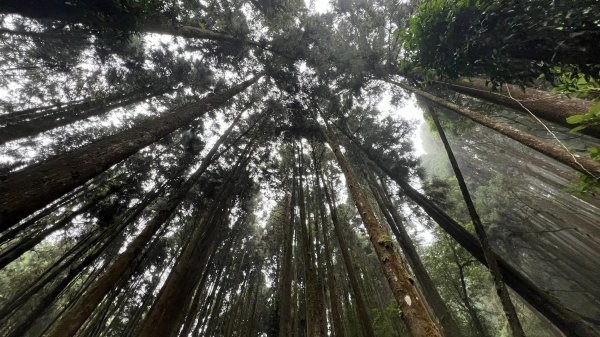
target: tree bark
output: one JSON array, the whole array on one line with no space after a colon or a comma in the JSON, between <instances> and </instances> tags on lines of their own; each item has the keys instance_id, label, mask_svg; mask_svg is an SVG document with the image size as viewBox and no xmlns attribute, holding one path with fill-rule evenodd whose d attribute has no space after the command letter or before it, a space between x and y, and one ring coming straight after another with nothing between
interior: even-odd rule
<instances>
[{"instance_id":1,"label":"tree bark","mask_svg":"<svg viewBox=\"0 0 600 337\"><path fill-rule=\"evenodd\" d=\"M375 337L371 320L359 282L356 274L348 245L343 235L344 231L338 217L333 195L332 196L333 190L329 191L328 187L324 185L324 192L337 239L342 257L342 259L346 269L353 297L356 303L356 310L358 318L360 322L360 326L365 337ZM320 176L320 180L324 181L320 169L316 174Z\"/></svg>"},{"instance_id":2,"label":"tree bark","mask_svg":"<svg viewBox=\"0 0 600 337\"><path fill-rule=\"evenodd\" d=\"M431 307L435 315L439 320L445 336L452 337L459 337L462 335L458 326L446 304L439 293L421 260L416 248L412 240L404 227L402 219L396 210L391 201L383 183L377 184L371 176L370 181L375 199L382 210L404 254L422 289L423 294L427 302Z\"/></svg>"},{"instance_id":3,"label":"tree bark","mask_svg":"<svg viewBox=\"0 0 600 337\"><path fill-rule=\"evenodd\" d=\"M52 328L46 337L60 337L73 336L79 329L96 307L137 257L156 233L170 218L177 207L187 196L189 192L209 166L219 156L215 155L220 145L228 135L227 131L215 144L211 150L203 160L199 168L184 182L177 183L173 193L161 206L147 223L146 226L127 248L110 266L106 271L91 287L62 317ZM185 166L180 171L180 176L184 174Z\"/></svg>"},{"instance_id":4,"label":"tree bark","mask_svg":"<svg viewBox=\"0 0 600 337\"><path fill-rule=\"evenodd\" d=\"M122 107L141 102L147 99L161 95L169 90L162 90L146 93L141 93L135 92L124 95L116 95L116 97L109 97L88 102L81 103L74 106L67 106L61 109L54 111L51 109L41 116L34 115L30 118L26 117L24 121L13 122L8 121L7 125L0 129L0 145L9 141L21 138L34 136L45 131L86 119L93 116L97 116L117 108ZM11 117L12 114L6 117Z\"/></svg>"},{"instance_id":5,"label":"tree bark","mask_svg":"<svg viewBox=\"0 0 600 337\"><path fill-rule=\"evenodd\" d=\"M65 154L56 156L42 163L24 169L13 174L0 184L0 232L5 230L31 213L104 171L108 168L183 126L188 124L205 113L224 104L230 99L257 81L263 75L258 75L231 88L214 95L210 95L198 102L185 105L166 115L146 121L126 130Z\"/></svg>"},{"instance_id":6,"label":"tree bark","mask_svg":"<svg viewBox=\"0 0 600 337\"><path fill-rule=\"evenodd\" d=\"M320 300L318 296L319 290L312 249L312 238L307 229L309 224L307 220L306 201L304 196L303 175L303 164L302 166L303 154L300 148L297 155L295 170L298 181L298 201L300 220L300 236L301 248L303 256L305 281L306 312L307 320L306 329L308 337L317 337L326 336L326 331L323 329L325 325L322 321L322 317L320 311Z\"/></svg>"},{"instance_id":7,"label":"tree bark","mask_svg":"<svg viewBox=\"0 0 600 337\"><path fill-rule=\"evenodd\" d=\"M388 80L388 82L414 93L438 105L456 112L476 122L500 133L524 145L548 156L582 173L595 178L600 174L600 163L597 162L590 158L572 154L561 146L550 143L545 140L527 133L504 123L497 122L491 118L471 110L464 108L424 91L399 82Z\"/></svg>"},{"instance_id":8,"label":"tree bark","mask_svg":"<svg viewBox=\"0 0 600 337\"><path fill-rule=\"evenodd\" d=\"M430 107L427 107L442 141L458 183L462 195L473 224L488 267L493 279L496 290L499 297L506 317L514 337L526 337L515 308L510 298L507 287L504 282L494 253L488 239L487 234L476 209L465 181L447 138L434 110Z\"/></svg>"},{"instance_id":9,"label":"tree bark","mask_svg":"<svg viewBox=\"0 0 600 337\"><path fill-rule=\"evenodd\" d=\"M529 88L523 89L516 85L506 84L495 90L487 84L485 79L477 78L469 78L465 81L449 82L435 81L454 91L487 101L505 106L517 110L526 112L525 108L538 117L561 125L570 128L574 126L567 123L566 118L575 115L586 113L592 105L594 101L567 97L563 95L553 94L546 91ZM600 127L593 126L580 131L597 138L600 137Z\"/></svg>"},{"instance_id":10,"label":"tree bark","mask_svg":"<svg viewBox=\"0 0 600 337\"><path fill-rule=\"evenodd\" d=\"M325 259L325 272L327 280L327 286L329 294L333 329L335 337L345 337L345 330L342 322L341 309L339 301L339 297L336 285L335 274L333 269L332 254L329 241L326 215L320 182L319 173L319 165L316 158L314 146L313 145L312 152L313 162L315 174L314 175L314 188L316 194L318 209L315 211L319 213L319 217L321 224Z\"/></svg>"},{"instance_id":11,"label":"tree bark","mask_svg":"<svg viewBox=\"0 0 600 337\"><path fill-rule=\"evenodd\" d=\"M590 337L597 336L598 332L587 324L580 316L567 308L563 304L540 288L519 271L515 269L502 258L496 255L500 271L505 282L526 301L530 304L558 328L566 334L575 337ZM368 148L364 146L342 128L340 129L352 142L356 144L359 148L373 164L399 185L405 195L411 199L417 204L445 231L483 265L487 265L482 250L476 238L461 226L425 196L412 187L396 172L392 170Z\"/></svg>"},{"instance_id":12,"label":"tree bark","mask_svg":"<svg viewBox=\"0 0 600 337\"><path fill-rule=\"evenodd\" d=\"M292 177L292 186L290 194L290 200L287 207L289 216L288 221L283 221L283 236L284 240L283 247L283 254L281 266L281 275L279 287L279 337L288 337L293 336L292 329L293 329L291 313L292 311L292 269L294 225L296 197L295 198L296 182L295 177Z\"/></svg>"},{"instance_id":13,"label":"tree bark","mask_svg":"<svg viewBox=\"0 0 600 337\"><path fill-rule=\"evenodd\" d=\"M360 185L356 176L342 152L331 129L327 130L322 130L322 134L330 145L337 160L346 178L349 190L369 234L371 242L378 257L391 290L402 312L402 318L411 334L415 337L441 337L441 333L417 293L414 282L408 273L404 268L398 255L394 250L391 240L385 233Z\"/></svg>"},{"instance_id":14,"label":"tree bark","mask_svg":"<svg viewBox=\"0 0 600 337\"><path fill-rule=\"evenodd\" d=\"M178 261L169 275L148 315L136 336L140 337L171 336L179 331L178 325L183 314L180 308L185 307L186 299L193 293L193 289L201 275L191 272L194 270L203 269L210 251L220 234L224 231L220 228L226 218L231 198L238 192L234 192L235 185L253 150L254 144L254 138L246 147L240 156L235 166L221 189L210 210L202 219L202 225L197 226L189 242L181 254ZM242 113L238 117L221 138L213 147L215 151L232 130ZM187 196L190 188L186 188L183 194ZM207 167L201 166L203 172ZM214 153L207 156L214 157Z\"/></svg>"}]
</instances>

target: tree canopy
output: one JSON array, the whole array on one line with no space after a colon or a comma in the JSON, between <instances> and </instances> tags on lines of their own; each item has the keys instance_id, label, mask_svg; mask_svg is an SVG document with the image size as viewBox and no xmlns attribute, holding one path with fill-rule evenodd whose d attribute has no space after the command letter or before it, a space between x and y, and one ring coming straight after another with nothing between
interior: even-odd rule
<instances>
[{"instance_id":1,"label":"tree canopy","mask_svg":"<svg viewBox=\"0 0 600 337\"><path fill-rule=\"evenodd\" d=\"M600 332L600 254L598 247L600 228L600 48L600 7L597 1L435 0L249 0L54 0L50 1L8 0L0 2L0 333L4 336L326 337L597 336Z\"/></svg>"}]
</instances>

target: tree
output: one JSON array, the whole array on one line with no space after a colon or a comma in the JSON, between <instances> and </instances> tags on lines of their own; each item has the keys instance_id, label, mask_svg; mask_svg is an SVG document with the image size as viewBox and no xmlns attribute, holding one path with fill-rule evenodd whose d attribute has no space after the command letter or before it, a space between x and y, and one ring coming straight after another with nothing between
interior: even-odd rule
<instances>
[{"instance_id":1,"label":"tree","mask_svg":"<svg viewBox=\"0 0 600 337\"><path fill-rule=\"evenodd\" d=\"M53 1L38 5L10 0L0 5L0 276L0 334L8 336L145 336L268 337L481 336L507 335L588 337L598 335L600 307L595 271L600 268L595 236L600 209L593 187L598 171L597 140L536 119L562 121L580 123L592 134L597 68L594 47L598 16L594 3L487 1L336 1L324 13L298 0L258 1ZM417 124L399 115L420 113L427 102L441 108L435 119L425 114L420 130L427 154L419 155L415 150ZM438 126L443 142L427 131ZM569 94L562 97L548 92L552 88ZM549 97L561 97L561 102L538 101ZM575 186L574 173L586 177ZM508 299L509 288L519 295ZM543 18L549 28L538 29ZM535 45L539 53L522 47ZM448 152L452 165L442 160ZM474 79L462 86L464 76Z\"/></svg>"}]
</instances>

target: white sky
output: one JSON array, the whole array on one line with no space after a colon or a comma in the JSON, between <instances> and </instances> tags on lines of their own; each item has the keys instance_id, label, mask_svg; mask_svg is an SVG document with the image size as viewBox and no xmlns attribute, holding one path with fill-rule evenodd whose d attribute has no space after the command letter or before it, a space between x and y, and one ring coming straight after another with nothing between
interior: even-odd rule
<instances>
[{"instance_id":1,"label":"white sky","mask_svg":"<svg viewBox=\"0 0 600 337\"><path fill-rule=\"evenodd\" d=\"M331 9L330 0L304 0L307 7L312 11L318 13L323 13L327 12Z\"/></svg>"},{"instance_id":2,"label":"white sky","mask_svg":"<svg viewBox=\"0 0 600 337\"><path fill-rule=\"evenodd\" d=\"M415 151L415 155L418 157L426 153L423 146L419 130L424 122L423 111L417 106L415 97L412 94L409 98L402 101L402 106L396 106L391 104L391 94L387 90L382 96L377 108L382 112L382 116L384 117L389 115L407 120L416 122L415 128L412 135L412 140Z\"/></svg>"}]
</instances>

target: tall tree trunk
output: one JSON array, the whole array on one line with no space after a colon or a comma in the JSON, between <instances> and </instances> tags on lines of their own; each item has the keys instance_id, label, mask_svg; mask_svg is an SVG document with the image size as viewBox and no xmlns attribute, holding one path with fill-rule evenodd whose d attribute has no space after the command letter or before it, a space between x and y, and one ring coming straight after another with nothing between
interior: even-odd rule
<instances>
[{"instance_id":1,"label":"tall tree trunk","mask_svg":"<svg viewBox=\"0 0 600 337\"><path fill-rule=\"evenodd\" d=\"M452 252L453 259L458 268L460 285L460 290L461 294L459 296L463 302L468 314L471 319L474 335L475 336L486 337L490 336L488 330L484 325L476 308L470 297L468 292L464 270L466 264L459 259L457 252L449 238L446 237L445 239Z\"/></svg>"},{"instance_id":2,"label":"tall tree trunk","mask_svg":"<svg viewBox=\"0 0 600 337\"><path fill-rule=\"evenodd\" d=\"M307 220L306 201L304 194L303 177L303 172L304 167L302 164L303 158L303 154L300 147L298 151L297 161L298 165L296 169L296 175L298 179L298 202L300 217L300 227L301 247L303 255L304 264L305 286L307 326L307 337L321 337L326 335L326 331L323 331L324 323L321 315L318 295L319 291L312 250L312 239L306 227L310 225Z\"/></svg>"},{"instance_id":3,"label":"tall tree trunk","mask_svg":"<svg viewBox=\"0 0 600 337\"><path fill-rule=\"evenodd\" d=\"M599 334L591 327L578 315L567 308L555 298L536 285L528 278L509 264L502 258L496 255L500 271L505 282L526 301L531 305L562 331L570 336L579 337L592 337ZM339 129L366 155L365 159L370 161L395 182L403 190L404 194L416 203L445 231L475 258L486 266L486 262L481 247L477 239L426 197L407 183L404 179L387 165L369 148L362 145L351 135L342 128Z\"/></svg>"},{"instance_id":4,"label":"tall tree trunk","mask_svg":"<svg viewBox=\"0 0 600 337\"><path fill-rule=\"evenodd\" d=\"M48 221L46 221L46 228L37 231L28 237L20 240L20 242L4 251L0 255L0 269L1 269L44 240L50 234L63 228L70 223L75 217L88 211L93 206L110 194L116 190L116 186L111 186L107 189L101 191L84 204L80 206L77 210L71 211L66 214L59 220L53 224L48 226Z\"/></svg>"},{"instance_id":5,"label":"tall tree trunk","mask_svg":"<svg viewBox=\"0 0 600 337\"><path fill-rule=\"evenodd\" d=\"M422 289L425 298L427 302L431 307L435 315L440 321L445 336L452 337L457 337L461 336L460 330L449 309L437 290L422 261L412 240L405 229L402 219L391 201L383 183L377 184L371 176L370 181L375 199L382 210L404 254Z\"/></svg>"},{"instance_id":6,"label":"tall tree trunk","mask_svg":"<svg viewBox=\"0 0 600 337\"><path fill-rule=\"evenodd\" d=\"M582 157L576 154L572 154L561 146L553 144L541 138L532 135L504 123L497 122L491 118L471 110L462 107L424 91L399 82L388 80L388 82L414 93L438 105L456 112L476 122L500 133L524 145L548 156L582 173L595 178L600 175L600 164L589 157Z\"/></svg>"},{"instance_id":7,"label":"tall tree trunk","mask_svg":"<svg viewBox=\"0 0 600 337\"><path fill-rule=\"evenodd\" d=\"M323 135L332 148L337 161L345 176L349 190L367 230L372 244L380 262L389 285L396 300L402 312L402 318L411 334L415 337L441 337L441 333L417 293L414 282L403 266L398 255L394 250L393 244L376 217L372 207L363 191L355 174L341 151L336 138L331 129L321 130Z\"/></svg>"},{"instance_id":8,"label":"tall tree trunk","mask_svg":"<svg viewBox=\"0 0 600 337\"><path fill-rule=\"evenodd\" d=\"M193 289L201 275L191 272L204 267L210 251L219 236L224 231L220 228L225 220L230 206L231 198L235 195L234 190L235 186L252 153L254 146L255 137L246 146L239 159L220 191L217 197L211 205L210 210L202 220L202 225L197 226L189 242L181 254L177 263L169 275L159 294L157 299L136 336L140 337L171 336L179 331L178 324L183 313L180 308L185 307L186 299L192 294ZM212 149L216 149L225 137L231 132L237 121L237 119ZM184 192L187 196L188 189Z\"/></svg>"},{"instance_id":9,"label":"tall tree trunk","mask_svg":"<svg viewBox=\"0 0 600 337\"><path fill-rule=\"evenodd\" d=\"M26 120L15 122L10 122L4 127L0 128L0 144L20 138L34 136L45 131L86 119L93 116L97 116L117 108L122 107L141 102L147 99L166 93L169 89L161 90L144 93L134 92L123 95L115 95L115 97L109 97L88 102L81 103L74 106L67 106L56 111L51 110L44 114L40 113L40 116L34 115Z\"/></svg>"},{"instance_id":10,"label":"tall tree trunk","mask_svg":"<svg viewBox=\"0 0 600 337\"><path fill-rule=\"evenodd\" d=\"M198 313L199 308L206 283L211 270L210 269L216 254L216 250L213 250L206 263L206 267L198 284L196 287L196 291L194 296L192 300L192 304L187 311L187 314L183 326L179 335L181 337L187 337L191 331L195 319Z\"/></svg>"},{"instance_id":11,"label":"tall tree trunk","mask_svg":"<svg viewBox=\"0 0 600 337\"><path fill-rule=\"evenodd\" d=\"M58 337L73 336L121 276L144 249L147 244L165 223L169 220L176 209L209 166L218 157L216 154L219 146L230 135L226 131L219 139L203 160L199 168L189 177L187 181L178 183L173 193L159 208L142 231L131 243L127 248L110 266L106 271L94 284L62 317L52 328L46 337ZM185 173L185 166L180 171L179 177Z\"/></svg>"},{"instance_id":12,"label":"tall tree trunk","mask_svg":"<svg viewBox=\"0 0 600 337\"><path fill-rule=\"evenodd\" d=\"M315 153L315 149L313 145L312 150L313 163L315 172L314 177L314 189L316 192L316 203L318 208L316 211L319 215L319 219L321 223L324 250L325 270L330 301L332 322L334 334L335 337L345 337L344 327L342 321L341 311L338 292L336 286L335 275L333 269L332 254L328 236L327 223L326 215L319 176L319 165Z\"/></svg>"},{"instance_id":13,"label":"tall tree trunk","mask_svg":"<svg viewBox=\"0 0 600 337\"><path fill-rule=\"evenodd\" d=\"M281 275L279 287L279 337L288 337L293 336L293 327L291 314L292 310L292 269L294 226L296 198L296 178L292 177L292 184L289 201L287 208L289 217L287 221L283 221L283 260L281 263Z\"/></svg>"},{"instance_id":14,"label":"tall tree trunk","mask_svg":"<svg viewBox=\"0 0 600 337\"><path fill-rule=\"evenodd\" d=\"M356 274L348 245L343 235L344 231L338 217L336 207L334 201L333 189L329 190L327 186L324 186L324 192L337 239L342 257L342 259L346 269L352 293L356 303L356 310L358 318L360 322L360 326L365 337L375 337L373 328L370 316L368 312L364 297ZM320 180L324 182L320 169L316 174L320 176Z\"/></svg>"},{"instance_id":15,"label":"tall tree trunk","mask_svg":"<svg viewBox=\"0 0 600 337\"><path fill-rule=\"evenodd\" d=\"M189 104L177 109L171 113L143 122L129 129L105 138L83 147L14 173L0 184L0 232L5 230L36 210L41 208L52 201L145 147L166 136L177 129L188 124L205 113L224 104L230 99L257 81L263 75L258 75L231 88L214 95L210 95L198 102Z\"/></svg>"},{"instance_id":16,"label":"tall tree trunk","mask_svg":"<svg viewBox=\"0 0 600 337\"><path fill-rule=\"evenodd\" d=\"M594 102L592 101L567 97L563 95L552 94L546 91L529 88L523 89L516 85L506 84L496 89L488 85L486 80L481 78L470 78L465 81L447 82L435 82L441 84L454 91L487 101L505 106L514 109L526 112L525 108L538 117L570 128L573 126L566 122L566 118L574 115L586 113ZM587 127L582 132L596 137L600 137L600 127Z\"/></svg>"},{"instance_id":17,"label":"tall tree trunk","mask_svg":"<svg viewBox=\"0 0 600 337\"><path fill-rule=\"evenodd\" d=\"M130 216L125 216L118 224L110 230L92 232L85 238L79 242L70 249L50 267L43 272L34 282L21 289L9 299L0 310L0 323L9 317L9 315L26 303L29 299L46 286L58 276L74 265L81 256L86 254L94 247L100 251L113 241L124 227L128 225L134 218ZM158 193L151 193L145 200L134 208L132 214L137 215L147 206L149 202L155 199Z\"/></svg>"},{"instance_id":18,"label":"tall tree trunk","mask_svg":"<svg viewBox=\"0 0 600 337\"><path fill-rule=\"evenodd\" d=\"M493 279L496 290L499 297L505 314L514 337L526 337L516 311L504 282L494 253L488 239L487 234L476 209L465 181L447 138L434 110L430 107L427 107L432 118L444 146L459 186L462 195L473 224L488 267Z\"/></svg>"}]
</instances>

